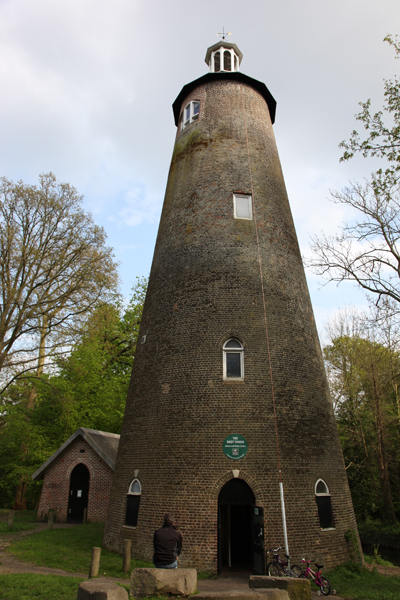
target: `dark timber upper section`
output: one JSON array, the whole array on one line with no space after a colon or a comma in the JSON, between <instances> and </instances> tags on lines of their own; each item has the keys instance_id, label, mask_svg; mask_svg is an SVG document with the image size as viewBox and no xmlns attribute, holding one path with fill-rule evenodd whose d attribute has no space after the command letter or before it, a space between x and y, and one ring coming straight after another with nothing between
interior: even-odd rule
<instances>
[{"instance_id":1,"label":"dark timber upper section","mask_svg":"<svg viewBox=\"0 0 400 600\"><path fill-rule=\"evenodd\" d=\"M182 103L192 90L202 84L214 81L223 80L232 80L244 83L252 87L262 95L268 106L272 123L275 123L276 102L271 94L265 84L242 73L238 72L220 72L216 73L209 73L185 85L177 97L173 104L173 109L176 127L178 125L180 112Z\"/></svg>"}]
</instances>

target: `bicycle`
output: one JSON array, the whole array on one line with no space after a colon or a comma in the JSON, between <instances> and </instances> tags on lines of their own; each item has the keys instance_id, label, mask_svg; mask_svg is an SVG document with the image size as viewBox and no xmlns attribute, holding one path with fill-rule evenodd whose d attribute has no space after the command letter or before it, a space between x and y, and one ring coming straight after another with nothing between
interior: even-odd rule
<instances>
[{"instance_id":1,"label":"bicycle","mask_svg":"<svg viewBox=\"0 0 400 600\"><path fill-rule=\"evenodd\" d=\"M321 571L323 565L318 564L314 563L318 571L316 572L312 570L309 565L312 560L306 561L304 558L300 561L307 564L307 567L300 577L310 579L320 588L318 591L318 595L321 595L321 593L325 596L329 595L331 591L331 585L328 579L322 576ZM332 595L336 594L336 590L332 590Z\"/></svg>"},{"instance_id":2,"label":"bicycle","mask_svg":"<svg viewBox=\"0 0 400 600\"><path fill-rule=\"evenodd\" d=\"M278 577L283 576L295 577L296 578L303 576L303 572L301 568L297 565L293 565L289 567L289 562L290 556L285 554L286 562L279 556L279 551L283 549L283 547L279 547L275 549L270 549L267 554L273 553L273 557L272 561L268 563L267 570L267 575L272 576Z\"/></svg>"}]
</instances>

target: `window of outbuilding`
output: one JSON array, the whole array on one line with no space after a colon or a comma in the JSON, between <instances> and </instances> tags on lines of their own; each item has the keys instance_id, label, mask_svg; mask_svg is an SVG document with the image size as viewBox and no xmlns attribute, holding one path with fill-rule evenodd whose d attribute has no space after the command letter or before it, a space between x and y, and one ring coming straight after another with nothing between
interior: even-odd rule
<instances>
[{"instance_id":1,"label":"window of outbuilding","mask_svg":"<svg viewBox=\"0 0 400 600\"><path fill-rule=\"evenodd\" d=\"M141 494L141 485L138 479L135 478L130 484L127 496L126 514L125 521L126 526L136 527L137 525L138 516Z\"/></svg>"},{"instance_id":2,"label":"window of outbuilding","mask_svg":"<svg viewBox=\"0 0 400 600\"><path fill-rule=\"evenodd\" d=\"M327 484L320 478L315 485L315 491L316 501L317 505L320 524L321 529L330 529L334 528L334 522L332 509L331 496Z\"/></svg>"},{"instance_id":3,"label":"window of outbuilding","mask_svg":"<svg viewBox=\"0 0 400 600\"><path fill-rule=\"evenodd\" d=\"M224 380L244 380L244 352L243 345L237 339L230 339L223 345L223 376Z\"/></svg>"},{"instance_id":4,"label":"window of outbuilding","mask_svg":"<svg viewBox=\"0 0 400 600\"><path fill-rule=\"evenodd\" d=\"M251 195L235 194L233 195L234 213L234 219L240 219L251 220L253 219L252 208L252 199Z\"/></svg>"},{"instance_id":5,"label":"window of outbuilding","mask_svg":"<svg viewBox=\"0 0 400 600\"><path fill-rule=\"evenodd\" d=\"M199 118L200 108L200 101L194 100L187 104L183 110L182 123L182 129L188 125Z\"/></svg>"}]
</instances>

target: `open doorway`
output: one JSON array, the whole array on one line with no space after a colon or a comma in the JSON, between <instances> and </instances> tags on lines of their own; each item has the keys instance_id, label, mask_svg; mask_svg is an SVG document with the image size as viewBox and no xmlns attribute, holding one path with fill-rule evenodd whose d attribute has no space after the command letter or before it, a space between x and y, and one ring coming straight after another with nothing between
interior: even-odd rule
<instances>
[{"instance_id":1,"label":"open doorway","mask_svg":"<svg viewBox=\"0 0 400 600\"><path fill-rule=\"evenodd\" d=\"M221 490L218 499L218 570L231 572L252 571L252 507L255 503L255 498L251 489L245 481L235 478L226 483Z\"/></svg>"},{"instance_id":2,"label":"open doorway","mask_svg":"<svg viewBox=\"0 0 400 600\"><path fill-rule=\"evenodd\" d=\"M82 523L85 511L88 505L88 497L90 476L89 471L84 464L80 463L73 470L71 474L70 481L68 512L68 516L67 521L69 522Z\"/></svg>"}]
</instances>

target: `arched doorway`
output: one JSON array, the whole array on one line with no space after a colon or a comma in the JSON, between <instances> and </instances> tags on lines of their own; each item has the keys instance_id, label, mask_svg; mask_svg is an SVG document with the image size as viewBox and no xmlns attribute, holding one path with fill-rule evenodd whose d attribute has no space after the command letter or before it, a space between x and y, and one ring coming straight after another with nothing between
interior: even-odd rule
<instances>
[{"instance_id":1,"label":"arched doorway","mask_svg":"<svg viewBox=\"0 0 400 600\"><path fill-rule=\"evenodd\" d=\"M80 463L73 470L71 474L70 483L68 509L68 515L67 522L82 522L83 520L85 509L87 509L90 476L88 468L84 464Z\"/></svg>"},{"instance_id":2,"label":"arched doorway","mask_svg":"<svg viewBox=\"0 0 400 600\"><path fill-rule=\"evenodd\" d=\"M252 517L255 500L254 494L246 482L239 478L235 478L226 483L221 490L218 497L218 569L231 571L252 570Z\"/></svg>"}]
</instances>

